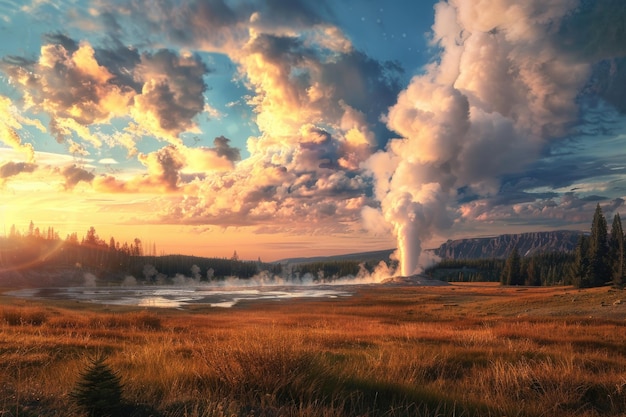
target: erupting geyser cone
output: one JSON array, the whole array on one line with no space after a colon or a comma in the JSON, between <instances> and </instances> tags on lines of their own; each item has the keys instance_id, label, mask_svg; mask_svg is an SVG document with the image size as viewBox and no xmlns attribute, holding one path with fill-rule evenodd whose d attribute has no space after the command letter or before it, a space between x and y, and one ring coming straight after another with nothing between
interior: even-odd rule
<instances>
[{"instance_id":1,"label":"erupting geyser cone","mask_svg":"<svg viewBox=\"0 0 626 417\"><path fill-rule=\"evenodd\" d=\"M522 173L549 148L549 141L571 138L587 121L580 117L582 112L596 107L598 101L611 100L603 85L611 85L624 77L623 68L602 69L600 63L625 55L623 38L603 29L624 16L623 2L613 1L602 2L567 0L548 2L538 0L527 2L521 8L518 0L456 0L437 2L431 42L439 49L439 57L425 67L425 72L413 77L385 118L388 129L400 136L388 141L384 149L373 154L362 166L369 170L375 179L375 193L383 219L390 224L397 239L401 274L408 277L418 272L422 242L458 223L490 221L517 215L517 208L504 209L526 186L524 181L515 178L503 188L501 180L508 175ZM566 209L565 198L559 203L528 192L529 207ZM588 42L579 42L580 33L591 33L599 35ZM596 98L592 92L601 92ZM494 199L502 193L502 199Z\"/></svg>"},{"instance_id":2,"label":"erupting geyser cone","mask_svg":"<svg viewBox=\"0 0 626 417\"><path fill-rule=\"evenodd\" d=\"M406 223L397 225L398 252L400 263L400 273L404 276L410 276L416 272L421 251L421 245L420 241L417 237L417 227L414 221L410 221Z\"/></svg>"}]
</instances>

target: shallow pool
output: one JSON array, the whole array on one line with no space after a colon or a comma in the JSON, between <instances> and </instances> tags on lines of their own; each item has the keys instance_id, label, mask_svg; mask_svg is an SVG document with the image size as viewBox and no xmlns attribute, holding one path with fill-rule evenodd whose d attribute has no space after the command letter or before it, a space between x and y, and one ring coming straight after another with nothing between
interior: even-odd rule
<instances>
[{"instance_id":1,"label":"shallow pool","mask_svg":"<svg viewBox=\"0 0 626 417\"><path fill-rule=\"evenodd\" d=\"M179 308L193 304L202 304L217 307L231 307L244 300L276 300L300 298L333 298L349 296L353 293L337 286L317 285L285 285L254 287L227 287L206 285L188 286L175 286L165 285L161 286L145 285L146 286L86 287L67 287L32 289L14 291L7 293L15 297L66 300L109 305L117 305Z\"/></svg>"}]
</instances>

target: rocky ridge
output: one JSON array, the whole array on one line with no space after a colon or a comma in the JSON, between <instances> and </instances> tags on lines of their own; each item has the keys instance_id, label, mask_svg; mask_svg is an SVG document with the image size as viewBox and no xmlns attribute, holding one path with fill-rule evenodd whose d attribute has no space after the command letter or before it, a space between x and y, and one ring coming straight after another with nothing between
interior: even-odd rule
<instances>
[{"instance_id":1,"label":"rocky ridge","mask_svg":"<svg viewBox=\"0 0 626 417\"><path fill-rule=\"evenodd\" d=\"M582 232L578 231L551 231L549 232L541 232L514 234L507 234L494 237L460 239L456 240L449 240L433 250L436 255L444 259L468 259L491 258L506 258L515 247L522 256L526 256L549 252L566 252L570 253L574 251L579 238Z\"/></svg>"}]
</instances>

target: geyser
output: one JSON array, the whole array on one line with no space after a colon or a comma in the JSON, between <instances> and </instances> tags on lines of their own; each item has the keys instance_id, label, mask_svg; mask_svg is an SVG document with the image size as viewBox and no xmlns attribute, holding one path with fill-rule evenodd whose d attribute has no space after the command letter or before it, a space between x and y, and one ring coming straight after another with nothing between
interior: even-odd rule
<instances>
[{"instance_id":1,"label":"geyser","mask_svg":"<svg viewBox=\"0 0 626 417\"><path fill-rule=\"evenodd\" d=\"M404 223L399 223L396 227L396 232L398 244L398 255L400 262L400 271L403 276L409 276L415 273L418 267L418 263L421 250L421 241L415 237L419 234L414 220L409 220Z\"/></svg>"},{"instance_id":2,"label":"geyser","mask_svg":"<svg viewBox=\"0 0 626 417\"><path fill-rule=\"evenodd\" d=\"M457 222L475 221L469 210L463 210L462 198L472 197L470 201L486 201L484 213L492 209L488 201L500 191L500 182L504 175L521 171L540 156L549 140L564 138L579 121L579 104L584 101L595 63L601 58L571 51L576 45L563 37L572 36L572 31L558 31L579 14L596 12L602 16L610 16L610 7L595 2L559 1L546 6L546 2L537 0L525 2L522 8L518 0L451 0L435 4L435 17L431 41L440 53L421 75L415 76L390 109L385 119L390 130L398 134L399 138L390 140L385 149L372 155L363 165L375 179L375 194L380 204L380 216L391 226L396 238L401 271L405 276L420 272L419 260L422 243ZM617 39L602 39L618 51ZM603 51L614 50L597 45ZM367 212L368 220L371 225L371 212Z\"/></svg>"}]
</instances>

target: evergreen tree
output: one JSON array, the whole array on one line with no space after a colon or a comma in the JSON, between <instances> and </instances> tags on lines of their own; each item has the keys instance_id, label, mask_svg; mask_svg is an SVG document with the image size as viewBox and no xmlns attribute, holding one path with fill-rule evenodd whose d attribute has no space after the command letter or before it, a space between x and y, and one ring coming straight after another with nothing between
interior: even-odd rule
<instances>
[{"instance_id":1,"label":"evergreen tree","mask_svg":"<svg viewBox=\"0 0 626 417\"><path fill-rule=\"evenodd\" d=\"M105 362L106 358L104 354L102 354L92 357L85 371L80 374L80 378L75 388L70 395L76 402L79 407L86 411L89 417L101 417L118 416L122 405L122 388L119 376L114 372L110 368Z\"/></svg>"},{"instance_id":2,"label":"evergreen tree","mask_svg":"<svg viewBox=\"0 0 626 417\"><path fill-rule=\"evenodd\" d=\"M521 259L516 246L511 252L508 257L505 264L502 274L501 279L501 283L508 285L524 285L524 279L521 273Z\"/></svg>"},{"instance_id":3,"label":"evergreen tree","mask_svg":"<svg viewBox=\"0 0 626 417\"><path fill-rule=\"evenodd\" d=\"M612 279L614 286L622 287L624 283L624 234L619 214L616 213L613 220L609 242L609 251L611 267Z\"/></svg>"},{"instance_id":4,"label":"evergreen tree","mask_svg":"<svg viewBox=\"0 0 626 417\"><path fill-rule=\"evenodd\" d=\"M94 247L97 246L100 240L96 232L95 227L91 226L88 231L86 236L83 239L83 240L82 244L85 245Z\"/></svg>"},{"instance_id":5,"label":"evergreen tree","mask_svg":"<svg viewBox=\"0 0 626 417\"><path fill-rule=\"evenodd\" d=\"M581 235L577 244L575 252L575 259L572 270L571 279L575 286L583 288L590 286L589 279L590 274L589 269L589 259L588 255L589 251L589 237L585 235Z\"/></svg>"},{"instance_id":6,"label":"evergreen tree","mask_svg":"<svg viewBox=\"0 0 626 417\"><path fill-rule=\"evenodd\" d=\"M540 273L537 267L537 261L535 255L528 260L526 271L526 277L525 284L531 286L541 286L542 284Z\"/></svg>"},{"instance_id":7,"label":"evergreen tree","mask_svg":"<svg viewBox=\"0 0 626 417\"><path fill-rule=\"evenodd\" d=\"M607 223L599 203L595 211L593 219L589 245L589 251L588 255L589 261L589 286L599 286L604 284L611 275L609 257L608 234L607 227Z\"/></svg>"}]
</instances>

